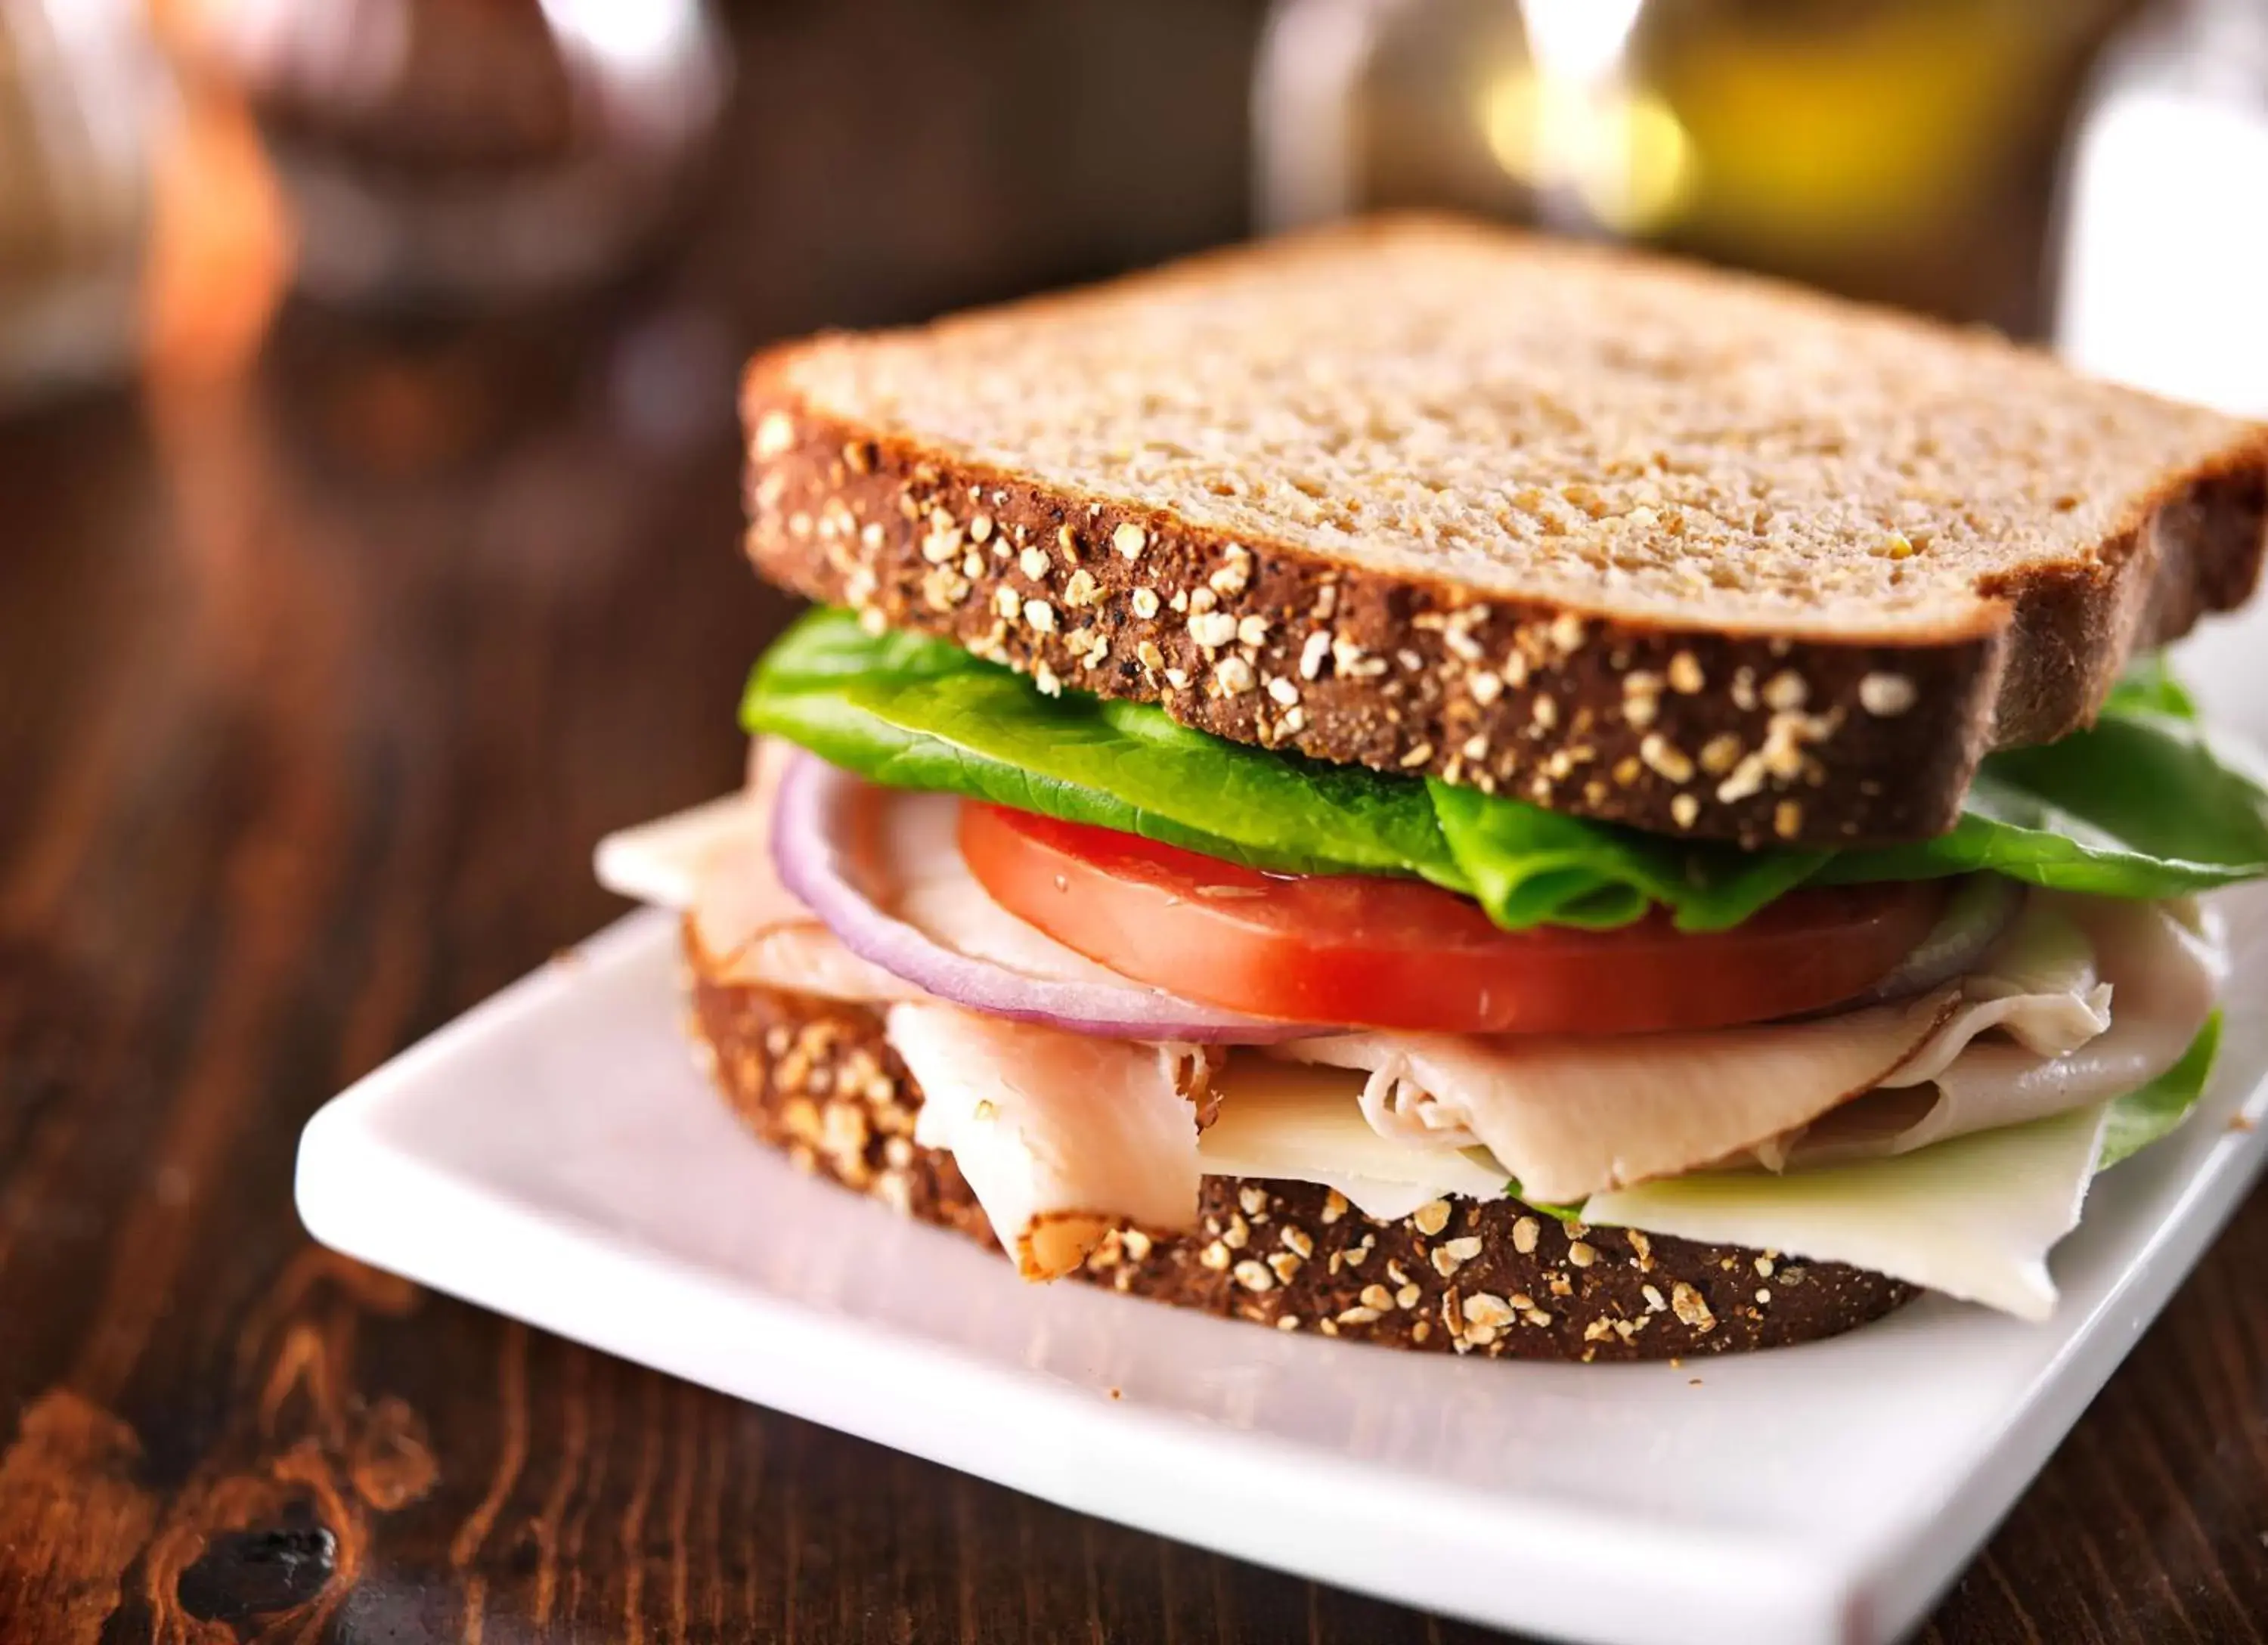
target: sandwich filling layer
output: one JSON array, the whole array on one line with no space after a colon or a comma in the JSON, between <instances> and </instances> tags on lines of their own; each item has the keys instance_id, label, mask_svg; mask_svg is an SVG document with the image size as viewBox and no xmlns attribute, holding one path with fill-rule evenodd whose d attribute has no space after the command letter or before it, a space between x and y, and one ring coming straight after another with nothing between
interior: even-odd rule
<instances>
[{"instance_id":1,"label":"sandwich filling layer","mask_svg":"<svg viewBox=\"0 0 2268 1645\"><path fill-rule=\"evenodd\" d=\"M1187 1232L1206 1175L1324 1184L1381 1220L1445 1198L1514 1199L1565 1218L1852 1265L2035 1318L2054 1305L2046 1254L2074 1224L2093 1175L2176 1125L2202 1094L2216 1041L2223 943L2203 892L2268 874L2268 793L2243 760L2204 734L2180 687L2154 665L2131 673L2093 727L2051 746L1991 756L1949 834L1888 848L1743 850L1583 821L1458 781L1327 764L1192 731L1153 707L1094 697L926 640L820 610L797 623L757 668L742 706L754 749L746 793L606 842L599 869L614 888L676 909L711 979L871 1007L923 1095L915 1140L950 1154L1027 1278L1067 1273L1118 1228ZM1783 749L1651 751L1737 787L1766 776L1801 789L1803 706L1790 696Z\"/></svg>"},{"instance_id":2,"label":"sandwich filling layer","mask_svg":"<svg viewBox=\"0 0 2268 1645\"><path fill-rule=\"evenodd\" d=\"M2197 1097L2208 1066L2220 949L2210 921L2192 905L2037 893L1963 972L1909 998L1788 1021L1682 1033L1543 1036L1354 1030L1228 1044L1118 1038L964 1008L858 953L781 882L774 827L788 749L760 742L747 794L608 842L600 871L617 889L686 910L689 934L720 978L884 1007L889 1039L925 1094L917 1141L952 1152L1020 1269L1035 1279L1069 1272L1116 1226L1186 1229L1202 1174L1306 1180L1333 1186L1372 1215L1391 1219L1442 1196L1518 1196L1575 1217L1859 1265L2032 1317L2053 1306L2044 1254L2072 1225L2120 1110L2164 1129ZM895 896L928 939L976 963L1028 977L1093 980L1096 964L990 902L955 856L946 796L873 790L866 810L892 863Z\"/></svg>"}]
</instances>

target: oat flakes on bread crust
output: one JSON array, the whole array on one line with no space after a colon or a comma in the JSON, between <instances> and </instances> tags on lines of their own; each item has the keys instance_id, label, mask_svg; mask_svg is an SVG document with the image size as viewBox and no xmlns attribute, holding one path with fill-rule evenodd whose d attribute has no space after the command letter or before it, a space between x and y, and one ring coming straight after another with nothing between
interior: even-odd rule
<instances>
[{"instance_id":1,"label":"oat flakes on bread crust","mask_svg":"<svg viewBox=\"0 0 2268 1645\"><path fill-rule=\"evenodd\" d=\"M2268 541L2268 430L2085 379L2006 343L1734 276L1433 218L1395 218L1198 258L1157 273L901 332L811 340L758 357L745 379L751 558L776 581L1027 669L1042 683L1161 703L1177 719L1237 740L1461 782L1660 832L1833 847L1930 836L1949 827L1984 752L2058 737L2089 718L2128 655L2250 595Z\"/></svg>"},{"instance_id":2,"label":"oat flakes on bread crust","mask_svg":"<svg viewBox=\"0 0 2268 1645\"><path fill-rule=\"evenodd\" d=\"M1106 1243L1077 1277L1121 1292L1285 1330L1302 1330L1392 1346L1543 1360L1655 1360L1778 1346L1829 1337L1875 1319L1917 1295L1913 1287L1874 1272L1616 1229L1574 1230L1515 1201L1438 1200L1398 1222L1375 1223L1332 1191L1309 1184L1205 1177L1198 1234L1174 1236L1124 1229ZM713 980L688 939L693 978L690 1033L698 1059L745 1122L800 1167L998 1250L988 1223L949 1154L917 1146L911 1136L921 1093L883 1037L882 1019L871 1008Z\"/></svg>"}]
</instances>

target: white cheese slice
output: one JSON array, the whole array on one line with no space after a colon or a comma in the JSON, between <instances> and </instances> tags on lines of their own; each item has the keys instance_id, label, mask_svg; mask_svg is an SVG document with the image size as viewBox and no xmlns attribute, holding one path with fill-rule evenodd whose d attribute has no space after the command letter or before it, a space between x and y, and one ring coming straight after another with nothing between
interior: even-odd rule
<instances>
[{"instance_id":1,"label":"white cheese slice","mask_svg":"<svg viewBox=\"0 0 2268 1645\"><path fill-rule=\"evenodd\" d=\"M1425 1184L1410 1184L1355 1177L1333 1177L1319 1174L1310 1180L1337 1191L1366 1216L1378 1222L1393 1223L1410 1215L1423 1206L1445 1198L1447 1191Z\"/></svg>"},{"instance_id":2,"label":"white cheese slice","mask_svg":"<svg viewBox=\"0 0 2268 1645\"><path fill-rule=\"evenodd\" d=\"M1336 1188L1367 1214L1393 1221L1432 1199L1453 1194L1484 1199L1503 1196L1506 1173L1453 1146L1414 1143L1382 1136L1366 1121L1360 1106L1364 1075L1337 1068L1292 1065L1241 1051L1212 1079L1219 1101L1217 1116L1198 1139L1198 1159L1206 1176L1300 1180Z\"/></svg>"},{"instance_id":3,"label":"white cheese slice","mask_svg":"<svg viewBox=\"0 0 2268 1645\"><path fill-rule=\"evenodd\" d=\"M2075 1226L2095 1169L2106 1106L2098 1104L2021 1125L1979 1132L1897 1156L1810 1168L1777 1176L1760 1170L1694 1174L1594 1195L1582 1207L1585 1221L1852 1265L2039 1322L2051 1315L2057 1295L2045 1262L2050 1249Z\"/></svg>"}]
</instances>

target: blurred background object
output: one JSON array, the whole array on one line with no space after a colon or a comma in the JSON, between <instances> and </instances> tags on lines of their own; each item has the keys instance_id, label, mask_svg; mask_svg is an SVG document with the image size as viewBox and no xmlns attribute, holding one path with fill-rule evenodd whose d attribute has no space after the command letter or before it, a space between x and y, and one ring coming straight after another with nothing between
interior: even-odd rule
<instances>
[{"instance_id":1,"label":"blurred background object","mask_svg":"<svg viewBox=\"0 0 2268 1645\"><path fill-rule=\"evenodd\" d=\"M2243 132L2260 96L2261 0L0 0L0 375L55 380L122 362L150 314L158 353L260 332L284 288L345 311L507 318L631 280L674 344L642 353L637 402L652 412L657 366L704 336L724 350L819 325L883 323L1124 269L1263 229L1377 207L1440 205L1669 248L2033 336L2047 335L2061 288L2064 339L2103 370L2152 381L2133 353L2182 349L2205 363L2163 383L2231 402L2258 373L2201 314L2238 302L2259 254L2235 243L2261 214L2228 204L2262 169ZM145 10L182 72L192 114L178 133L146 39ZM157 290L135 305L156 176ZM2081 128L2061 239L2054 218L2060 156ZM2162 300L2177 265L2190 304ZM2101 45L2132 24L2104 70Z\"/></svg>"},{"instance_id":2,"label":"blurred background object","mask_svg":"<svg viewBox=\"0 0 2268 1645\"><path fill-rule=\"evenodd\" d=\"M1443 206L1641 242L1791 277L1845 293L2035 335L2046 327L2050 204L2066 124L2092 55L2132 0L1278 0L1256 70L1256 204L1262 222L1276 227L1381 207Z\"/></svg>"},{"instance_id":3,"label":"blurred background object","mask_svg":"<svg viewBox=\"0 0 2268 1645\"><path fill-rule=\"evenodd\" d=\"M253 113L294 211L300 284L334 303L392 309L463 308L595 283L632 263L687 204L689 180L712 134L730 77L726 40L706 0L197 0L183 7L180 38L193 68L234 88Z\"/></svg>"},{"instance_id":4,"label":"blurred background object","mask_svg":"<svg viewBox=\"0 0 2268 1645\"><path fill-rule=\"evenodd\" d=\"M2101 64L2076 140L2065 197L2058 345L2081 368L2179 398L2203 402L2241 415L2268 417L2268 6L2260 0L2185 0L2177 8L2156 13L2120 38Z\"/></svg>"},{"instance_id":5,"label":"blurred background object","mask_svg":"<svg viewBox=\"0 0 2268 1645\"><path fill-rule=\"evenodd\" d=\"M2058 348L2080 368L2171 396L2207 403L2240 415L2268 417L2268 4L2262 0L2184 0L2154 10L2119 37L2102 58L2075 131L2062 198L2061 269L2055 330ZM2260 645L2258 620L2208 626L2188 645L2203 668L2228 667Z\"/></svg>"},{"instance_id":6,"label":"blurred background object","mask_svg":"<svg viewBox=\"0 0 2268 1645\"><path fill-rule=\"evenodd\" d=\"M138 285L149 215L151 159L168 106L158 65L134 0L6 0L0 4L0 404L64 386L88 382L125 371L138 337Z\"/></svg>"},{"instance_id":7,"label":"blurred background object","mask_svg":"<svg viewBox=\"0 0 2268 1645\"><path fill-rule=\"evenodd\" d=\"M1149 262L1245 232L1246 90L1263 0L1160 0L1135 11L1108 0L149 0L158 33L179 71L185 115L158 153L144 368L151 392L194 398L202 386L248 378L275 406L282 439L325 485L381 478L387 498L431 481L439 507L526 441L572 424L590 465L678 450L728 470L738 361L766 339L834 324L883 324Z\"/></svg>"},{"instance_id":8,"label":"blurred background object","mask_svg":"<svg viewBox=\"0 0 2268 1645\"><path fill-rule=\"evenodd\" d=\"M2033 336L2048 335L2061 287L2065 340L2102 370L2229 401L2259 376L2215 314L2240 305L2259 254L2237 243L2260 212L2228 206L2262 170L2242 132L2258 96L2263 0L1155 0L1134 9L1111 0L0 0L0 361L48 377L122 358L139 336L147 364L208 376L250 358L287 302L384 323L345 356L430 358L442 326L521 339L494 352L506 377L572 350L595 362L635 440L723 439L732 359L767 338L825 326L889 323L1138 266L1246 233L1371 208L1437 205L1668 248ZM433 449L474 450L479 421L459 407L432 412ZM176 120L148 47L145 13L179 70L186 114ZM2137 356L2168 349L2204 363L2155 380ZM2074 129L2082 136L2058 237L2056 180ZM463 403L546 403L512 392Z\"/></svg>"}]
</instances>

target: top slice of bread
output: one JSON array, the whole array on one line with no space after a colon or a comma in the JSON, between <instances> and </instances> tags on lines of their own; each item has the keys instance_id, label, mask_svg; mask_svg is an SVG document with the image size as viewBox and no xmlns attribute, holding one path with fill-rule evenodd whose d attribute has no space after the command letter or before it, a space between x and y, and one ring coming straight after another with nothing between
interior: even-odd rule
<instances>
[{"instance_id":1,"label":"top slice of bread","mask_svg":"<svg viewBox=\"0 0 2268 1645\"><path fill-rule=\"evenodd\" d=\"M1210 254L1146 276L896 332L821 337L760 355L747 373L751 556L778 581L1028 669L1041 683L1160 702L1178 719L1224 736L1510 793L1561 810L1702 837L1837 845L1924 837L1949 828L1984 751L2055 738L2089 719L2129 654L2249 595L2268 538L2268 429L2086 379L2001 340L1836 301L1775 283L1449 220L1404 217Z\"/></svg>"}]
</instances>

